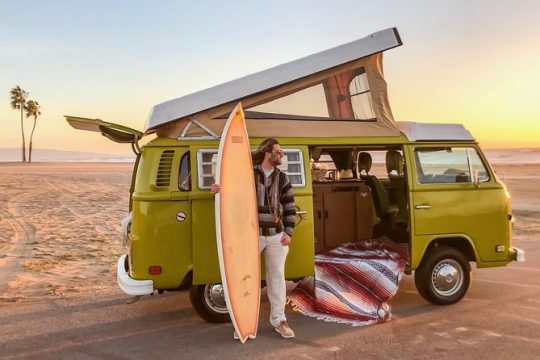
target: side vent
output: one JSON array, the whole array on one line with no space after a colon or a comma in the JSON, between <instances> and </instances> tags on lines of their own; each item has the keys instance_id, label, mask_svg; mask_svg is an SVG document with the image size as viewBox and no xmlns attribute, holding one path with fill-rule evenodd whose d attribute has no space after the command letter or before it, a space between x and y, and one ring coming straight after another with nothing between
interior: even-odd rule
<instances>
[{"instance_id":1,"label":"side vent","mask_svg":"<svg viewBox=\"0 0 540 360\"><path fill-rule=\"evenodd\" d=\"M156 182L156 186L161 187L166 187L170 186L170 181L173 161L175 150L164 150L161 155L161 156L157 173Z\"/></svg>"}]
</instances>

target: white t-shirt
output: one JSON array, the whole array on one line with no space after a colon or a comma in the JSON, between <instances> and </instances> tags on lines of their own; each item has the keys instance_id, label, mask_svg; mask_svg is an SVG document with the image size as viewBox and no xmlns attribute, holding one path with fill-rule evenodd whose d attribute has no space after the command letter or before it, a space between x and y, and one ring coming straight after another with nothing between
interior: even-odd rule
<instances>
[{"instance_id":1,"label":"white t-shirt","mask_svg":"<svg viewBox=\"0 0 540 360\"><path fill-rule=\"evenodd\" d=\"M272 174L274 170L267 170L263 168L263 171L266 178L267 178Z\"/></svg>"}]
</instances>

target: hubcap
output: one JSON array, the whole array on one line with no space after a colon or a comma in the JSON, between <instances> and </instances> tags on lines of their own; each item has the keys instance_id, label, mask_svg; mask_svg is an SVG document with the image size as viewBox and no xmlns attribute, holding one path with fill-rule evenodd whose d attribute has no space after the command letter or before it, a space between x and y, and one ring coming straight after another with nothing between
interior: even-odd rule
<instances>
[{"instance_id":1,"label":"hubcap","mask_svg":"<svg viewBox=\"0 0 540 360\"><path fill-rule=\"evenodd\" d=\"M434 268L432 274L432 285L436 293L442 296L451 296L458 292L461 288L463 283L463 270L460 264L456 261L452 259L444 259L437 263Z\"/></svg>"},{"instance_id":2,"label":"hubcap","mask_svg":"<svg viewBox=\"0 0 540 360\"><path fill-rule=\"evenodd\" d=\"M225 300L223 287L222 284L208 284L205 286L204 297L205 301L209 308L218 313L224 314L228 312Z\"/></svg>"}]
</instances>

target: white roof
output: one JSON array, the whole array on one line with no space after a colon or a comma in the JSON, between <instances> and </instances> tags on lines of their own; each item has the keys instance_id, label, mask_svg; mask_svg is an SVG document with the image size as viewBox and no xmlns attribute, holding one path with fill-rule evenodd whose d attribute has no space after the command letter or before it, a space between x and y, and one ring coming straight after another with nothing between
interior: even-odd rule
<instances>
[{"instance_id":1,"label":"white roof","mask_svg":"<svg viewBox=\"0 0 540 360\"><path fill-rule=\"evenodd\" d=\"M395 123L397 128L411 141L443 141L447 140L466 141L473 141L475 140L471 133L461 124L450 124L428 123L421 123L405 121L396 121Z\"/></svg>"},{"instance_id":2,"label":"white roof","mask_svg":"<svg viewBox=\"0 0 540 360\"><path fill-rule=\"evenodd\" d=\"M284 64L231 81L200 91L156 105L150 111L144 131L152 130L163 125L233 101L239 101L246 97L280 86L316 73L360 59L364 57L402 45L402 43L396 28L390 28L372 34L361 39L321 52Z\"/></svg>"}]
</instances>

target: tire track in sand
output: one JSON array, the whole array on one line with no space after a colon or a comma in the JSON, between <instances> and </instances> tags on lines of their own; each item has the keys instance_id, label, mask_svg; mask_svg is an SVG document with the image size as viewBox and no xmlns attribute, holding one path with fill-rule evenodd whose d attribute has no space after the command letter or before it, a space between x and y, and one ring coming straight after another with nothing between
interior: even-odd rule
<instances>
[{"instance_id":1,"label":"tire track in sand","mask_svg":"<svg viewBox=\"0 0 540 360\"><path fill-rule=\"evenodd\" d=\"M25 199L19 199L18 203L7 203L7 209L0 208L0 213L3 218L15 232L15 234L11 242L4 248L5 252L0 256L0 293L4 293L9 286L9 282L19 274L23 268L22 259L26 259L31 255L32 249L30 243L34 237L35 229L30 223L26 221L22 215L20 203Z\"/></svg>"}]
</instances>

